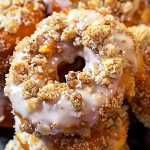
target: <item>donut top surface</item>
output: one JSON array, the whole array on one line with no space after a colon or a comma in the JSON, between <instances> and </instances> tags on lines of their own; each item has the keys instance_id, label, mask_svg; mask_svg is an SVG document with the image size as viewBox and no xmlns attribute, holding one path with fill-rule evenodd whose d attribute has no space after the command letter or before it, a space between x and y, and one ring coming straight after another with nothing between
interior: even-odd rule
<instances>
[{"instance_id":1,"label":"donut top surface","mask_svg":"<svg viewBox=\"0 0 150 150\"><path fill-rule=\"evenodd\" d=\"M113 16L105 14L105 8L98 11L90 10L80 10L74 9L72 10L65 10L64 12L58 13L54 12L53 15L45 19L37 25L37 29L31 37L24 38L17 46L12 58L10 71L7 77L7 81L5 89L5 93L9 96L16 115L26 119L22 126L25 130L33 132L34 131L44 134L55 134L68 131L81 133L85 131L80 129L89 129L96 123L101 115L107 118L108 116L107 112L104 108L104 106L111 110L120 109L124 95L124 88L119 86L122 80L122 76L124 75L124 69L128 67L130 68L130 75L133 76L136 74L138 67L137 54L137 46L134 38L124 25L115 20ZM86 63L82 71L75 72L71 70L65 77L67 82L59 83L58 66L61 62L73 63L77 56L83 57ZM25 125L28 121L29 125Z\"/></svg>"}]
</instances>

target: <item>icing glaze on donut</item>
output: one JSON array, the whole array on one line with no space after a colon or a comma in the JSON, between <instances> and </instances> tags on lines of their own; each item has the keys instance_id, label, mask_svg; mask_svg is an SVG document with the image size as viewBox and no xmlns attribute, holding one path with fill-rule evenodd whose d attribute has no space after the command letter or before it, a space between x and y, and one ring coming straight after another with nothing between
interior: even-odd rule
<instances>
[{"instance_id":1,"label":"icing glaze on donut","mask_svg":"<svg viewBox=\"0 0 150 150\"><path fill-rule=\"evenodd\" d=\"M76 57L80 56L84 58L86 63L84 69L83 67L83 72L90 71L92 80L90 83L81 85L80 77L77 74L77 79L80 87L73 89L76 93L80 93L83 100L82 103L83 111L84 115L81 117L77 117L78 112L71 108L71 103L66 97L66 95L70 96L68 87L65 92L60 94L57 101L41 101L40 106L36 111L31 112L26 110L27 106L26 100L21 93L23 87L22 83L17 85L12 83L9 86L9 91L8 95L12 103L14 111L18 113L25 118L37 124L35 131L48 135L49 134L56 134L64 131L65 127L77 126L84 121L89 123L85 128L76 131L81 132L92 127L96 123L99 118L99 109L117 93L118 87L121 82L121 76L117 77L107 77L109 84L109 88L107 85L103 85L99 84L96 78L94 71L94 63L97 63L102 72L105 68L104 63L99 54L94 54L93 50L85 46L80 48L74 47L71 42L62 41L58 41L56 45L60 47L63 46L63 52L57 52L52 56L48 57L48 65L56 70L53 80L59 80L57 73L57 69L58 65L62 62L73 63ZM121 57L124 58L123 64L120 69L123 69L129 66L129 62L131 61L131 65L134 64L136 72L138 67L137 60L135 53L134 54L135 49L133 40L124 30L117 32L114 28L111 32L112 36L113 35L112 39L115 43L118 52L116 57ZM100 13L94 11L84 10L72 10L68 16L67 20L72 27L77 27L82 30L84 23L89 23L92 25L94 25L100 21L103 20L104 16L100 15ZM51 26L46 25L46 19L41 23L43 27L36 31L32 38L36 38L37 35L42 33L46 29L50 31L51 30ZM15 51L14 56L12 62L12 67L17 61L19 62L21 57L30 55L29 54L22 52ZM40 82L40 86L44 87L47 83L43 80L38 79L38 82ZM85 16L84 19L78 19L79 13L84 13ZM107 19L115 22L114 18L108 14ZM52 38L47 37L43 44L47 44L45 43ZM50 128L52 123L58 124L56 125L58 126ZM31 81L35 79L33 75L29 77ZM91 87L92 91L88 93L87 88ZM120 94L120 99L123 99L123 94ZM69 75L66 75L66 81ZM43 128L47 128L47 130L43 130ZM79 22L75 22L76 19ZM118 54L119 51L120 56Z\"/></svg>"}]
</instances>

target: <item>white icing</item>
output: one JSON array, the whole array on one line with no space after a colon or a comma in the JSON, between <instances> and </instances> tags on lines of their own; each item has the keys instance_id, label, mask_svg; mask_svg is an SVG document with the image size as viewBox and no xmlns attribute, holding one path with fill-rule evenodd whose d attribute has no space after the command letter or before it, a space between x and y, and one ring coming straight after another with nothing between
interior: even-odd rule
<instances>
[{"instance_id":1,"label":"white icing","mask_svg":"<svg viewBox=\"0 0 150 150\"><path fill-rule=\"evenodd\" d=\"M133 66L136 71L137 71L138 67L138 61L134 50L135 50L133 38L132 40L130 36L125 34L126 33L115 33L114 31L114 38L117 44L118 48L122 50L123 51L124 59L124 60L128 60L128 61L133 63L135 65Z\"/></svg>"},{"instance_id":2,"label":"white icing","mask_svg":"<svg viewBox=\"0 0 150 150\"><path fill-rule=\"evenodd\" d=\"M86 10L82 11L82 10L73 9L73 11L72 9L68 16L68 20L69 22L73 22L73 20L78 20L80 17L81 13L83 13L87 16L83 19L85 20L80 20L79 24L78 22L77 24L78 28L80 26L81 27L83 22L88 22L92 23L99 19L100 18L100 14L99 13L94 11L95 10Z\"/></svg>"},{"instance_id":3,"label":"white icing","mask_svg":"<svg viewBox=\"0 0 150 150\"><path fill-rule=\"evenodd\" d=\"M115 94L119 83L120 83L120 79L117 80L109 79L112 83L112 86L108 89L107 87L97 84L93 81L89 84L85 85L80 89L75 90L80 93L83 99L83 107L85 112L84 116L80 118L76 118L76 112L72 109L70 105L70 101L65 99L65 95L60 95L58 102L44 101L43 100L41 108L36 111L32 112L28 112L26 109L26 101L23 97L20 92L22 85L16 86L18 85L11 84L10 89L10 93L9 97L12 102L15 111L21 114L24 118L28 118L30 120L35 123L39 123L39 129L37 126L37 132L42 132L39 130L42 126L50 126L53 122L57 122L58 126L53 129L51 127L51 134L57 134L55 133L63 132L65 128L71 125L78 125L82 121L88 121L88 128L92 126L97 120L99 116L99 107L100 107ZM86 47L82 49L75 49L71 43L67 42L58 42L57 44L61 46L65 47L62 53L57 53L53 58L49 58L49 65L52 67L57 68L59 64L64 61L70 63L74 62L76 56L80 56L84 58L86 63L84 69L91 69L94 78L93 67L93 63L98 62L102 69L103 67L100 61L100 58L91 50ZM131 39L124 34L114 33L114 35L118 48L122 49L127 55L130 59L134 60L135 55L133 55L134 51L133 43L129 40ZM93 11L87 11L86 9L85 14L87 15L84 20L92 23L99 18L99 14ZM69 22L74 19L77 10L72 10L68 17ZM93 92L89 93L85 90L85 86L94 87ZM25 54L21 53L16 51L15 57L19 57ZM101 96L99 100L95 100L95 94L100 94ZM128 42L125 44L121 43L122 39ZM14 57L14 61L19 61L20 59ZM58 78L57 75L56 73L56 78ZM127 44L129 42L129 47ZM65 109L60 109L63 107ZM81 25L82 28L82 24Z\"/></svg>"}]
</instances>

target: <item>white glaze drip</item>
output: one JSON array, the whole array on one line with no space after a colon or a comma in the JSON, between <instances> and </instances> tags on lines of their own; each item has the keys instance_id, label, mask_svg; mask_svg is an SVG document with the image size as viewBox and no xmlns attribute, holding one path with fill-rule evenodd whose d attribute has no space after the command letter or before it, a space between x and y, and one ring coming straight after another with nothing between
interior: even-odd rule
<instances>
[{"instance_id":1,"label":"white glaze drip","mask_svg":"<svg viewBox=\"0 0 150 150\"><path fill-rule=\"evenodd\" d=\"M125 34L126 33L115 33L114 31L114 38L116 42L119 49L123 51L123 54L124 60L129 60L127 61L132 62L135 72L137 71L138 67L138 62L134 49L135 49L134 45L135 47L133 39L132 40L130 36Z\"/></svg>"},{"instance_id":2,"label":"white glaze drip","mask_svg":"<svg viewBox=\"0 0 150 150\"><path fill-rule=\"evenodd\" d=\"M79 24L78 22L77 24L78 28L80 26L81 27L82 26L82 22L87 22L92 23L99 19L100 18L100 14L99 13L94 11L95 10L86 10L82 11L82 10L73 9L73 11L72 9L68 16L68 21L72 23L74 19L75 20L78 20L79 19L81 14L79 13L84 13L86 15L84 19L85 20L80 20Z\"/></svg>"}]
</instances>

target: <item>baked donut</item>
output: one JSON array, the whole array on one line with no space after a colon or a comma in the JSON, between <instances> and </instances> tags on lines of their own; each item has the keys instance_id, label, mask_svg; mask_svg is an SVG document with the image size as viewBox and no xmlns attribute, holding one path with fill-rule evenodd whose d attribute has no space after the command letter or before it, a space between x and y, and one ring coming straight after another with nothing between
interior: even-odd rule
<instances>
[{"instance_id":1,"label":"baked donut","mask_svg":"<svg viewBox=\"0 0 150 150\"><path fill-rule=\"evenodd\" d=\"M26 133L21 131L20 125L20 121L16 116L15 119L16 123L15 125L16 133L16 137L17 138L13 139L18 141L16 143L20 142L20 147L24 150L75 150L88 150L86 149L93 150L97 150L101 149L106 150L121 150L126 141L128 127L129 125L128 117L126 112L127 106L123 106L123 107L119 113L118 113L110 119L103 123L101 128L96 130L95 132L93 129L91 136L87 138L81 138L76 135L72 136L62 134L58 136L49 137L45 136L35 137L34 135ZM7 145L5 150L10 150L9 148L10 146L8 145L12 145L12 141Z\"/></svg>"},{"instance_id":2,"label":"baked donut","mask_svg":"<svg viewBox=\"0 0 150 150\"><path fill-rule=\"evenodd\" d=\"M82 129L90 130L90 129L99 127L103 121L108 119L121 109L123 100L125 97L129 99L134 96L134 77L141 69L140 54L138 44L132 33L122 24L115 20L114 16L108 15L101 11L72 9L68 14L63 12L59 13L54 12L52 16L48 17L38 24L35 32L31 37L27 37L20 41L16 47L13 56L9 73L7 76L6 82L5 92L11 100L15 115L19 117L21 121L22 130L31 134L34 133L46 135L65 133L76 133L82 135ZM61 69L65 63L73 63L76 57L80 56L85 59L85 66L79 71L73 71L73 67L65 75L65 81L60 82L58 74L61 65Z\"/></svg>"},{"instance_id":3,"label":"baked donut","mask_svg":"<svg viewBox=\"0 0 150 150\"><path fill-rule=\"evenodd\" d=\"M134 34L136 36L140 46L140 50L142 51L144 64L144 71L143 76L136 81L136 93L135 97L131 102L131 104L133 111L138 119L146 126L150 128L150 91L150 71L149 67L150 63L150 27L145 25L141 25L139 26L134 26L130 28L129 28Z\"/></svg>"},{"instance_id":4,"label":"baked donut","mask_svg":"<svg viewBox=\"0 0 150 150\"><path fill-rule=\"evenodd\" d=\"M97 9L103 7L104 7L108 8L109 12L118 19L120 20L118 21L124 22L127 26L131 26L138 23L141 19L141 15L146 6L148 5L146 0L43 0L44 2L47 6L47 12L48 14L52 14L53 11L59 12L59 11L68 7L72 8L76 8L91 9Z\"/></svg>"},{"instance_id":5,"label":"baked donut","mask_svg":"<svg viewBox=\"0 0 150 150\"><path fill-rule=\"evenodd\" d=\"M14 48L17 42L26 36L30 36L34 32L36 24L42 20L45 16L44 10L45 12L45 7L41 0L1 0L0 3L0 73L4 73L8 72L9 66L9 59L12 54L14 50Z\"/></svg>"}]
</instances>

